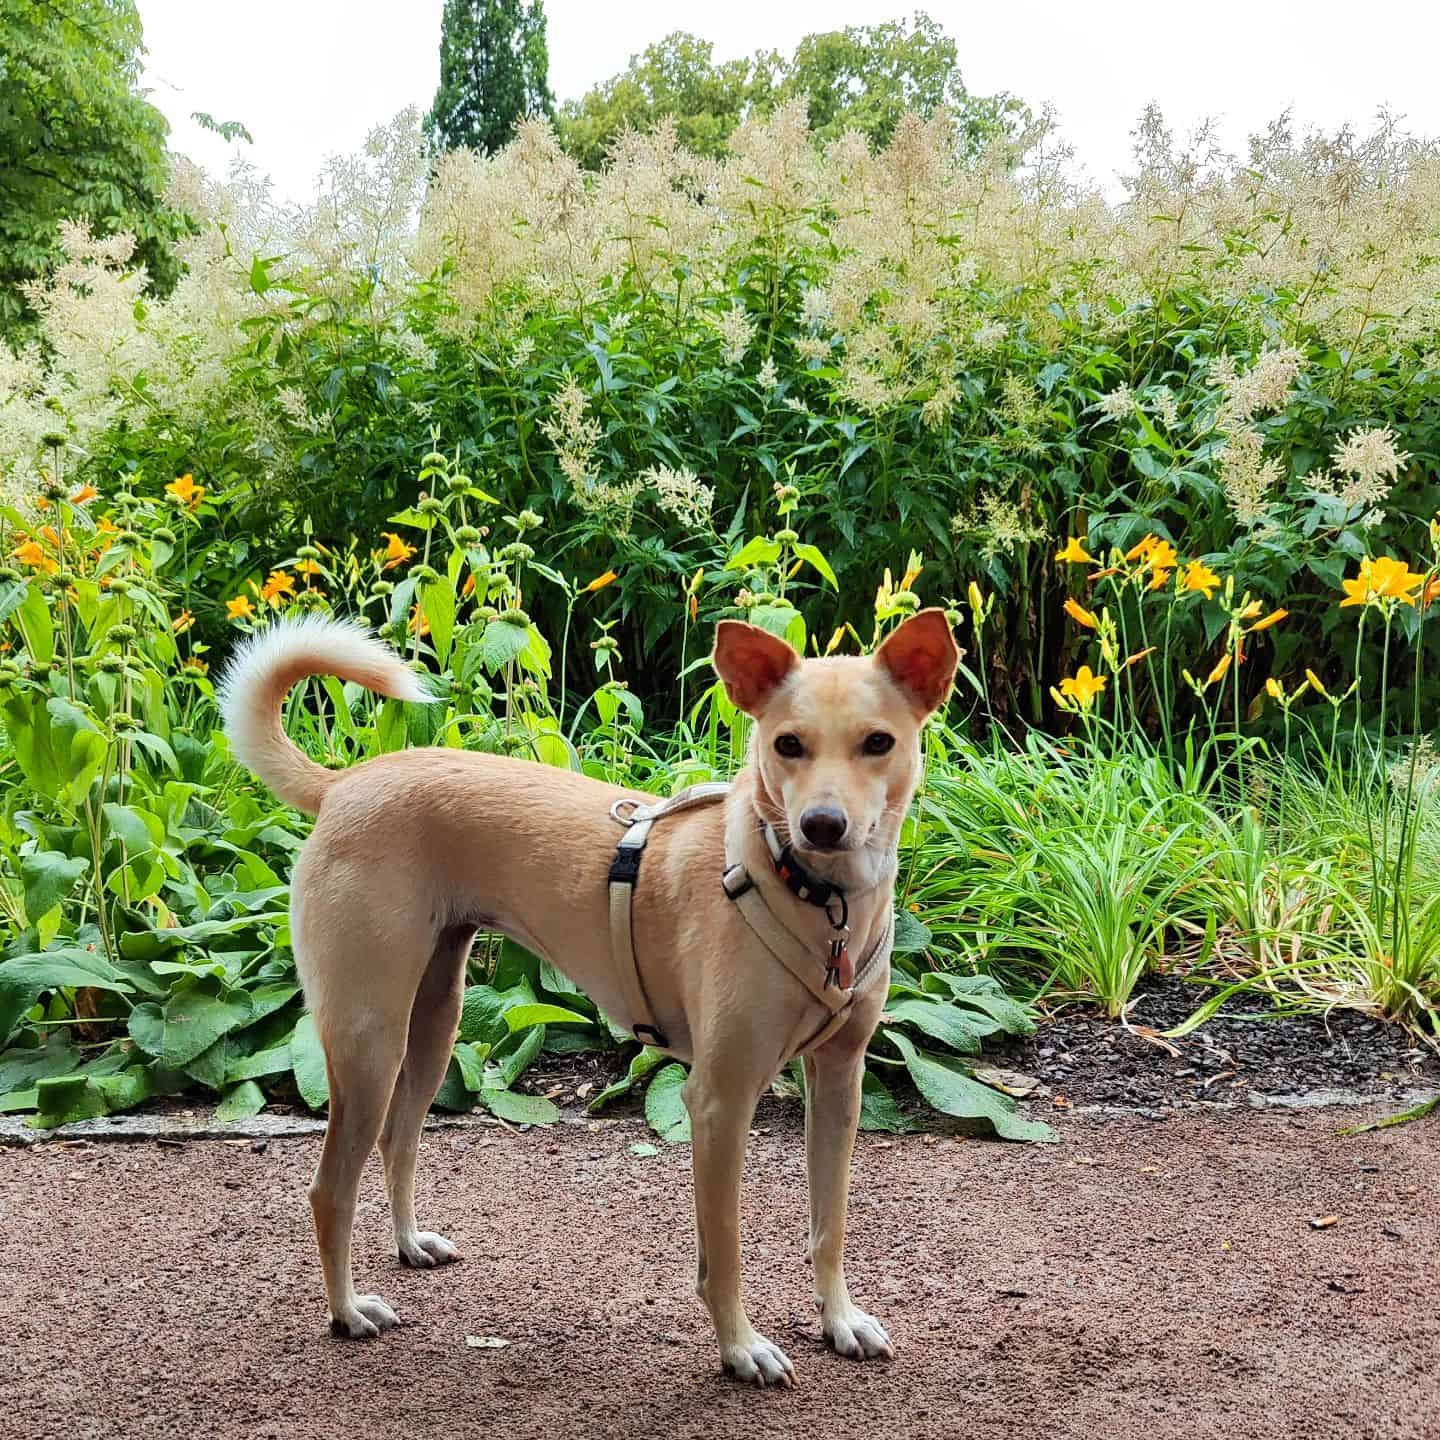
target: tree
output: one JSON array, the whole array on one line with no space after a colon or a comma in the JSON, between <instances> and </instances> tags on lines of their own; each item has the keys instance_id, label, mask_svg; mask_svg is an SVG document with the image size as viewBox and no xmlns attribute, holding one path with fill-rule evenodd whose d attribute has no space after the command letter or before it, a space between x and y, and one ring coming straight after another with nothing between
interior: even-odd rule
<instances>
[{"instance_id":1,"label":"tree","mask_svg":"<svg viewBox=\"0 0 1440 1440\"><path fill-rule=\"evenodd\" d=\"M436 152L464 146L486 154L501 148L513 135L517 120L534 115L553 115L553 97L548 87L548 52L546 20L541 0L445 0L442 24L440 82L424 127L431 146Z\"/></svg>"},{"instance_id":2,"label":"tree","mask_svg":"<svg viewBox=\"0 0 1440 1440\"><path fill-rule=\"evenodd\" d=\"M587 168L598 169L615 138L626 129L649 130L663 117L674 116L680 141L698 154L721 155L732 132L750 110L764 104L771 94L775 74L781 63L779 55L759 53L755 57L714 64L712 43L685 32L674 32L631 59L625 71L563 106L557 124L565 148Z\"/></svg>"},{"instance_id":3,"label":"tree","mask_svg":"<svg viewBox=\"0 0 1440 1440\"><path fill-rule=\"evenodd\" d=\"M131 232L155 288L167 291L179 272L171 246L188 222L162 198L169 174L166 151L167 121L137 87L143 50L141 23L133 0L6 0L0 27L0 333L15 334L29 317L20 284L45 272L57 258L59 221L83 216L98 233Z\"/></svg>"},{"instance_id":4,"label":"tree","mask_svg":"<svg viewBox=\"0 0 1440 1440\"><path fill-rule=\"evenodd\" d=\"M722 154L734 129L751 114L763 113L779 103L803 96L808 102L811 127L821 141L836 138L847 130L860 130L879 146L886 143L907 109L927 116L942 106L955 115L971 149L977 152L990 140L1017 132L1030 117L1023 104L1009 95L974 96L962 85L956 44L930 17L918 12L909 26L900 21L806 36L788 60L775 52L760 51L748 58L715 64L710 43L678 31L632 58L626 71L562 106L557 123L564 147L587 167L597 168L617 136L627 128L647 130L664 116L674 116L681 141L701 154Z\"/></svg>"},{"instance_id":5,"label":"tree","mask_svg":"<svg viewBox=\"0 0 1440 1440\"><path fill-rule=\"evenodd\" d=\"M799 44L778 87L776 98L782 101L802 97L808 101L811 129L821 141L830 141L853 129L863 132L878 146L887 144L900 118L909 110L926 117L942 107L955 116L975 151L1029 117L1022 103L1007 95L976 97L962 83L956 42L928 15L917 13L909 30L901 20L807 36Z\"/></svg>"}]
</instances>

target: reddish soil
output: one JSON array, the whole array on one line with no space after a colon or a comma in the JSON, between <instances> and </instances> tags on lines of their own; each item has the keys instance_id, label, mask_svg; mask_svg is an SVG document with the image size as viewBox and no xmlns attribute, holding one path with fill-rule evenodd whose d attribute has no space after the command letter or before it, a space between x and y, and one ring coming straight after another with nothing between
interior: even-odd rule
<instances>
[{"instance_id":1,"label":"reddish soil","mask_svg":"<svg viewBox=\"0 0 1440 1440\"><path fill-rule=\"evenodd\" d=\"M754 1138L745 1194L746 1269L751 1316L796 1361L796 1390L758 1393L721 1378L707 1320L690 1292L693 1252L687 1150L631 1155L647 1134L631 1120L518 1134L491 1127L429 1133L422 1148L421 1219L459 1242L465 1262L434 1273L403 1271L389 1252L378 1167L367 1178L355 1247L360 1285L385 1295L409 1323L374 1343L328 1339L303 1190L318 1152L315 1139L180 1144L53 1144L0 1152L5 1281L0 1287L0 1435L7 1437L506 1437L926 1436L1058 1438L1414 1437L1440 1436L1440 1118L1350 1137L1336 1131L1366 1114L1312 1111L1301 1114L1187 1113L1165 1121L1059 1116L1060 1145L1023 1147L939 1137L861 1138L856 1158L850 1274L855 1297L883 1317L898 1348L894 1363L853 1364L824 1351L808 1301L802 1141L788 1120ZM505 1349L471 1348L466 1335L503 1337Z\"/></svg>"}]
</instances>

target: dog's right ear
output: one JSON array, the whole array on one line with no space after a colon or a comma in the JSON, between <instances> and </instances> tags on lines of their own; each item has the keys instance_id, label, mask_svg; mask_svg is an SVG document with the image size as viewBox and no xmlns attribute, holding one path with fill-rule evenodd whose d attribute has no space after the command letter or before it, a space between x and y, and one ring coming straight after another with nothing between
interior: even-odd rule
<instances>
[{"instance_id":1,"label":"dog's right ear","mask_svg":"<svg viewBox=\"0 0 1440 1440\"><path fill-rule=\"evenodd\" d=\"M758 717L775 690L800 663L800 656L788 643L757 626L740 621L724 620L717 625L713 662L731 700L739 709Z\"/></svg>"}]
</instances>

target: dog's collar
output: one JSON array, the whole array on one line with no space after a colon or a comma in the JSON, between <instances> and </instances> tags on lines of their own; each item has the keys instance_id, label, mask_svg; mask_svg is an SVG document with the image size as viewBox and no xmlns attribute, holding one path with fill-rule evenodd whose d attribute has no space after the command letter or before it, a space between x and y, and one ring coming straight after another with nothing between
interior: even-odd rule
<instances>
[{"instance_id":1,"label":"dog's collar","mask_svg":"<svg viewBox=\"0 0 1440 1440\"><path fill-rule=\"evenodd\" d=\"M796 857L791 847L782 841L772 824L763 820L760 826L776 874L789 891L799 899L824 911L837 931L848 923L848 905L846 891L839 886L810 874Z\"/></svg>"}]
</instances>

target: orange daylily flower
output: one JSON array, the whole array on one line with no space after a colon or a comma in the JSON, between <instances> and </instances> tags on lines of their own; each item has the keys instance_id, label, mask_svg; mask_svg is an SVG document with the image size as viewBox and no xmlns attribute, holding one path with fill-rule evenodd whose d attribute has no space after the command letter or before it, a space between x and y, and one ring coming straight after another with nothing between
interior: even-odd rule
<instances>
[{"instance_id":1,"label":"orange daylily flower","mask_svg":"<svg viewBox=\"0 0 1440 1440\"><path fill-rule=\"evenodd\" d=\"M472 571L467 577L462 587L461 598L463 599L467 598L473 594L476 588L476 577Z\"/></svg>"},{"instance_id":2,"label":"orange daylily flower","mask_svg":"<svg viewBox=\"0 0 1440 1440\"><path fill-rule=\"evenodd\" d=\"M1056 553L1055 559L1059 562L1070 564L1093 563L1094 557L1087 552L1078 537L1071 536L1064 547Z\"/></svg>"},{"instance_id":3,"label":"orange daylily flower","mask_svg":"<svg viewBox=\"0 0 1440 1440\"><path fill-rule=\"evenodd\" d=\"M1157 539L1146 556L1147 563L1155 570L1171 570L1175 568L1179 557L1174 547L1170 542Z\"/></svg>"},{"instance_id":4,"label":"orange daylily flower","mask_svg":"<svg viewBox=\"0 0 1440 1440\"><path fill-rule=\"evenodd\" d=\"M254 616L254 607L249 597L244 595L238 595L226 601L227 618L234 620L239 619L248 619Z\"/></svg>"},{"instance_id":5,"label":"orange daylily flower","mask_svg":"<svg viewBox=\"0 0 1440 1440\"><path fill-rule=\"evenodd\" d=\"M186 632L192 628L195 622L195 616L187 609L183 609L172 622L172 631L178 635Z\"/></svg>"},{"instance_id":6,"label":"orange daylily flower","mask_svg":"<svg viewBox=\"0 0 1440 1440\"><path fill-rule=\"evenodd\" d=\"M47 554L37 542L31 540L23 543L12 552L14 558L31 569L42 570L48 574L55 574L59 568L58 562Z\"/></svg>"},{"instance_id":7,"label":"orange daylily flower","mask_svg":"<svg viewBox=\"0 0 1440 1440\"><path fill-rule=\"evenodd\" d=\"M1104 691L1107 683L1107 676L1094 674L1088 665L1084 665L1079 668L1074 676L1063 679L1060 686L1061 691L1065 696L1074 700L1083 708L1089 708L1096 696Z\"/></svg>"},{"instance_id":8,"label":"orange daylily flower","mask_svg":"<svg viewBox=\"0 0 1440 1440\"><path fill-rule=\"evenodd\" d=\"M1258 633L1279 623L1288 616L1288 610L1284 608L1277 608L1255 623L1251 628L1249 633Z\"/></svg>"},{"instance_id":9,"label":"orange daylily flower","mask_svg":"<svg viewBox=\"0 0 1440 1440\"><path fill-rule=\"evenodd\" d=\"M907 567L898 588L902 591L912 590L915 582L923 571L923 561L918 551L911 551L907 563Z\"/></svg>"},{"instance_id":10,"label":"orange daylily flower","mask_svg":"<svg viewBox=\"0 0 1440 1440\"><path fill-rule=\"evenodd\" d=\"M99 491L93 486L87 483L69 497L69 503L77 506L86 504L99 497Z\"/></svg>"},{"instance_id":11,"label":"orange daylily flower","mask_svg":"<svg viewBox=\"0 0 1440 1440\"><path fill-rule=\"evenodd\" d=\"M1074 598L1070 597L1065 601L1064 608L1066 613L1079 624L1087 628L1093 629L1097 628L1098 622L1096 616L1077 602Z\"/></svg>"},{"instance_id":12,"label":"orange daylily flower","mask_svg":"<svg viewBox=\"0 0 1440 1440\"><path fill-rule=\"evenodd\" d=\"M293 577L284 571L274 570L260 589L261 598L277 609L284 599L294 594L295 587Z\"/></svg>"},{"instance_id":13,"label":"orange daylily flower","mask_svg":"<svg viewBox=\"0 0 1440 1440\"><path fill-rule=\"evenodd\" d=\"M1158 591L1166 586L1173 571L1169 569L1157 568L1147 586L1148 591Z\"/></svg>"},{"instance_id":14,"label":"orange daylily flower","mask_svg":"<svg viewBox=\"0 0 1440 1440\"><path fill-rule=\"evenodd\" d=\"M1152 653L1154 653L1157 647L1150 646L1129 656L1124 662L1126 668L1130 667L1145 660Z\"/></svg>"},{"instance_id":15,"label":"orange daylily flower","mask_svg":"<svg viewBox=\"0 0 1440 1440\"><path fill-rule=\"evenodd\" d=\"M384 563L383 568L388 571L409 560L416 552L416 548L404 541L398 534L391 532L382 532L382 537L388 541L383 557Z\"/></svg>"},{"instance_id":16,"label":"orange daylily flower","mask_svg":"<svg viewBox=\"0 0 1440 1440\"><path fill-rule=\"evenodd\" d=\"M1395 600L1414 606L1417 598L1415 593L1424 583L1424 576L1410 570L1406 562L1386 556L1362 560L1359 573L1355 578L1341 580L1346 598L1339 603L1341 608L1368 604L1376 601Z\"/></svg>"},{"instance_id":17,"label":"orange daylily flower","mask_svg":"<svg viewBox=\"0 0 1440 1440\"><path fill-rule=\"evenodd\" d=\"M1218 682L1225 676L1231 666L1233 658L1232 654L1228 652L1221 657L1207 678L1206 685Z\"/></svg>"},{"instance_id":18,"label":"orange daylily flower","mask_svg":"<svg viewBox=\"0 0 1440 1440\"><path fill-rule=\"evenodd\" d=\"M1148 558L1152 550L1160 543L1158 537L1152 533L1147 535L1127 552L1124 557L1127 562L1132 562L1138 559Z\"/></svg>"},{"instance_id":19,"label":"orange daylily flower","mask_svg":"<svg viewBox=\"0 0 1440 1440\"><path fill-rule=\"evenodd\" d=\"M203 499L206 492L205 487L196 485L192 474L186 473L164 487L166 492L191 509L196 509Z\"/></svg>"},{"instance_id":20,"label":"orange daylily flower","mask_svg":"<svg viewBox=\"0 0 1440 1440\"><path fill-rule=\"evenodd\" d=\"M1180 588L1187 592L1202 593L1207 600L1213 598L1214 592L1220 581L1219 575L1200 560L1192 560L1185 568L1180 583Z\"/></svg>"},{"instance_id":21,"label":"orange daylily flower","mask_svg":"<svg viewBox=\"0 0 1440 1440\"><path fill-rule=\"evenodd\" d=\"M584 588L586 593L594 593L608 586L618 579L618 573L612 570L607 571L591 580Z\"/></svg>"},{"instance_id":22,"label":"orange daylily flower","mask_svg":"<svg viewBox=\"0 0 1440 1440\"><path fill-rule=\"evenodd\" d=\"M295 572L308 577L322 574L322 568L318 562L313 559L305 558L296 562L293 567Z\"/></svg>"},{"instance_id":23,"label":"orange daylily flower","mask_svg":"<svg viewBox=\"0 0 1440 1440\"><path fill-rule=\"evenodd\" d=\"M425 636L430 633L430 625L418 600L412 607L408 625L409 633Z\"/></svg>"},{"instance_id":24,"label":"orange daylily flower","mask_svg":"<svg viewBox=\"0 0 1440 1440\"><path fill-rule=\"evenodd\" d=\"M689 616L691 623L695 623L698 619L698 596L693 594L689 596L688 603Z\"/></svg>"}]
</instances>

